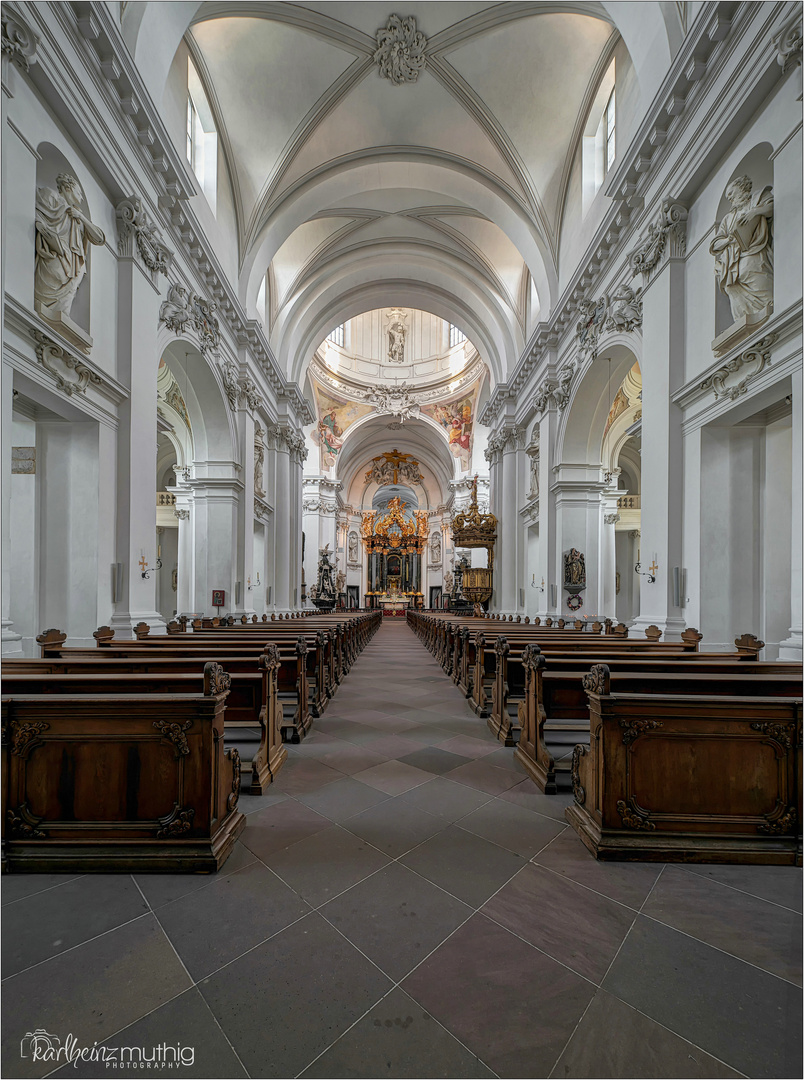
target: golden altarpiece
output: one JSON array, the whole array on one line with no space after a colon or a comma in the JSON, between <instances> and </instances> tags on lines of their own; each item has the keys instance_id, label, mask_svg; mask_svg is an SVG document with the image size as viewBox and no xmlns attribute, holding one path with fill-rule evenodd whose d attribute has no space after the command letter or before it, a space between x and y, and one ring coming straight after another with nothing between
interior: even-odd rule
<instances>
[{"instance_id":1,"label":"golden altarpiece","mask_svg":"<svg viewBox=\"0 0 804 1080\"><path fill-rule=\"evenodd\" d=\"M405 513L406 503L396 496L389 501L385 514L381 516L375 511L362 514L362 539L368 558L368 582L366 594L368 607L382 606L386 611L400 611L409 606L422 606L423 596L421 589L423 552L427 543L428 525L426 513L419 511Z\"/></svg>"}]
</instances>

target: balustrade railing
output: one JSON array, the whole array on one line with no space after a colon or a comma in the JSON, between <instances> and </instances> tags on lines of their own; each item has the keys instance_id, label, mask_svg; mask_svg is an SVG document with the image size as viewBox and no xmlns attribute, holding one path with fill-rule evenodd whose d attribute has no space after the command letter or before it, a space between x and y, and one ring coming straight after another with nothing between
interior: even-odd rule
<instances>
[{"instance_id":1,"label":"balustrade railing","mask_svg":"<svg viewBox=\"0 0 804 1080\"><path fill-rule=\"evenodd\" d=\"M157 507L163 507L174 506L176 501L176 495L168 491L156 492L156 503Z\"/></svg>"},{"instance_id":2,"label":"balustrade railing","mask_svg":"<svg viewBox=\"0 0 804 1080\"><path fill-rule=\"evenodd\" d=\"M641 509L641 497L628 495L618 498L617 503L617 509Z\"/></svg>"}]
</instances>

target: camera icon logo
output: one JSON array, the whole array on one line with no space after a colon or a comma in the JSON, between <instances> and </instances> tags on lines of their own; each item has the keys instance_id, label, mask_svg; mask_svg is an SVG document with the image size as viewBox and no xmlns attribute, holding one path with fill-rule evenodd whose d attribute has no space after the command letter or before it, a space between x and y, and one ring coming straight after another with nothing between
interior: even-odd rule
<instances>
[{"instance_id":1,"label":"camera icon logo","mask_svg":"<svg viewBox=\"0 0 804 1080\"><path fill-rule=\"evenodd\" d=\"M37 1029L32 1032L26 1033L20 1044L20 1052L22 1058L42 1059L46 1052L50 1051L55 1055L61 1044L61 1040L58 1036L52 1035L43 1029Z\"/></svg>"}]
</instances>

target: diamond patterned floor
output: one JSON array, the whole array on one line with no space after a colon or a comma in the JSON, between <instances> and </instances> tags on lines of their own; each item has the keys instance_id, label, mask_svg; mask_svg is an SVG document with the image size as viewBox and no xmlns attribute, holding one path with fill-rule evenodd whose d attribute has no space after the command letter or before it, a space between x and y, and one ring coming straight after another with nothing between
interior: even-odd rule
<instances>
[{"instance_id":1,"label":"diamond patterned floor","mask_svg":"<svg viewBox=\"0 0 804 1080\"><path fill-rule=\"evenodd\" d=\"M192 1047L192 1064L148 1070L149 1074L207 1077L786 1077L801 1076L801 872L786 868L600 864L590 857L562 817L570 795L543 796L490 734L404 623L393 620L379 630L304 743L289 748L289 761L266 796L240 799L249 822L234 853L218 876L22 876L3 879L3 1076L120 1076L119 1066L84 1060L79 1068L21 1058L21 1039L38 1028L86 1047Z\"/></svg>"}]
</instances>

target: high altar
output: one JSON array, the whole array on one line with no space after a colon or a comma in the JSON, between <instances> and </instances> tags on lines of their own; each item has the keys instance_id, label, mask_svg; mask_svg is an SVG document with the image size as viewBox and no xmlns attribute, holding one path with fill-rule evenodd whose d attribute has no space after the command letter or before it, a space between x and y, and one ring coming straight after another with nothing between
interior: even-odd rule
<instances>
[{"instance_id":1,"label":"high altar","mask_svg":"<svg viewBox=\"0 0 804 1080\"><path fill-rule=\"evenodd\" d=\"M366 592L367 603L369 607L381 606L386 614L402 614L407 606L422 606L423 596L421 589L422 554L427 542L428 528L426 514L417 510L410 517L403 513L407 504L397 497L389 501L386 514L378 519L376 511L363 514L362 539L368 555L368 584Z\"/></svg>"}]
</instances>

